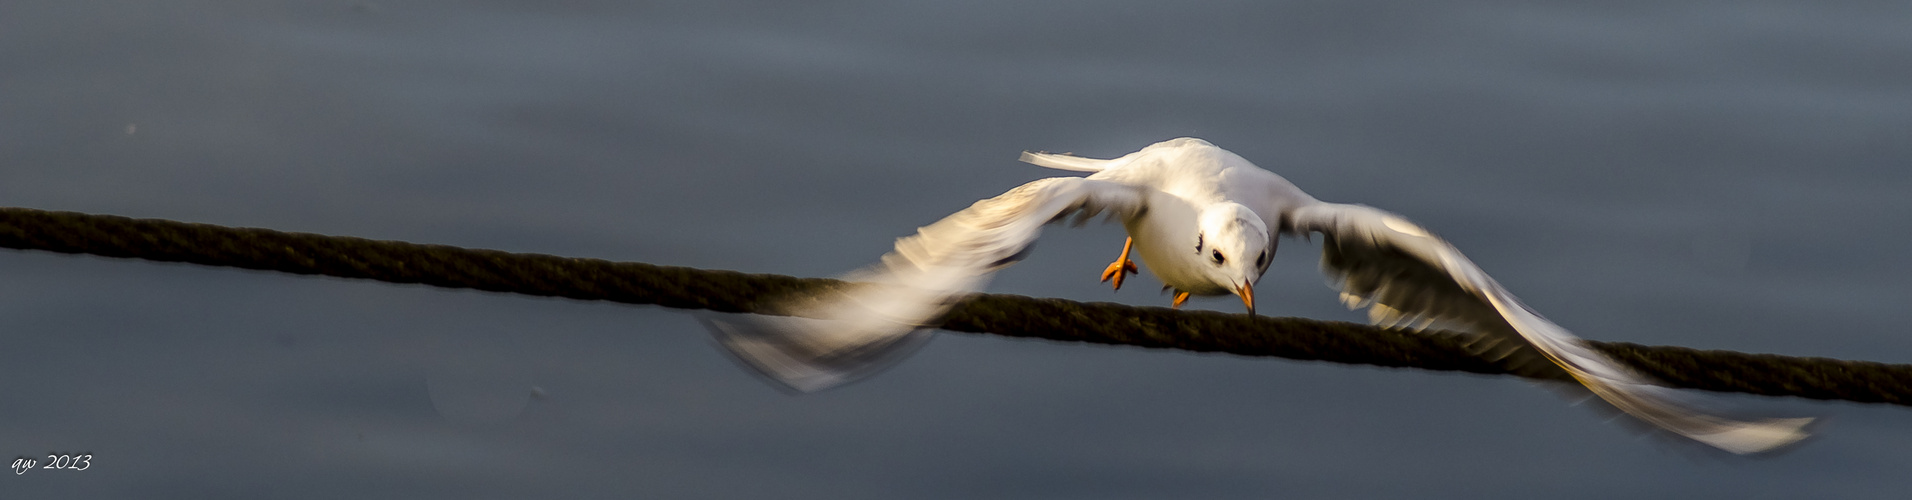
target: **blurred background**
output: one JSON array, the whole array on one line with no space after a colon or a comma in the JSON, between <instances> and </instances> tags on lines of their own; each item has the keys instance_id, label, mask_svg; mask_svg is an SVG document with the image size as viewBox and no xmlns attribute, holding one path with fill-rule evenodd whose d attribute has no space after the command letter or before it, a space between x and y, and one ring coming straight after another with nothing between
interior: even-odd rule
<instances>
[{"instance_id":1,"label":"blurred background","mask_svg":"<svg viewBox=\"0 0 1912 500\"><path fill-rule=\"evenodd\" d=\"M1366 203L1405 214L1448 238L1527 303L1585 338L1912 364L1912 267L1912 5L1901 2L980 2L236 1L0 3L0 205L803 276L833 276L874 262L899 235L1051 171L1015 162L1023 149L1113 157L1171 137L1200 136L1283 175L1323 200ZM1754 460L1699 454L1640 435L1519 379L944 334L909 361L874 379L822 394L787 396L732 364L685 311L7 250L0 256L0 458L91 452L90 471L38 470L0 479L7 498L1235 498L1602 498L1650 496L1899 498L1911 486L1912 414L1900 407L1749 397L1728 399L1772 414L1832 416L1819 439L1784 455ZM992 292L1153 305L1169 302L1146 274L1117 294L1095 280L1123 242L1119 225L1050 231L1030 259L998 276ZM1289 240L1257 292L1263 314L1351 320L1316 270L1317 247ZM1220 296L1191 305L1234 312L1240 302Z\"/></svg>"}]
</instances>

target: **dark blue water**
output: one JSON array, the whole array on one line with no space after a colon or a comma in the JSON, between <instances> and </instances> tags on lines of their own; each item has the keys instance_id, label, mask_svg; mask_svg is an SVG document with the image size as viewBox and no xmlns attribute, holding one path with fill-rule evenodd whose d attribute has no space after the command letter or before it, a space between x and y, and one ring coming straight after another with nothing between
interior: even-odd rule
<instances>
[{"instance_id":1,"label":"dark blue water","mask_svg":"<svg viewBox=\"0 0 1912 500\"><path fill-rule=\"evenodd\" d=\"M1282 174L1322 199L1366 203L1406 214L1445 236L1536 309L1590 339L1912 363L1912 167L1912 8L1898 2L1463 3L1459 2L801 2L129 2L0 4L0 204L819 277L865 266L917 226L1050 172L1014 162L1023 149L1115 156L1172 136L1200 136ZM0 457L91 452L89 471L36 470L0 480L6 498L751 498L1449 498L1544 497L1897 498L1911 485L1912 415L1900 408L1745 397L1733 401L1777 413L1834 416L1818 441L1767 460L1720 459L1644 437L1514 379L949 335L877 379L819 395L788 397L731 365L684 312L5 250L0 267ZM999 276L994 292L1165 305L1148 277L1114 296L1094 280L1123 238L1116 226L1051 231L1029 260ZM1309 245L1289 242L1257 292L1264 313L1353 320L1321 283ZM1240 305L1219 297L1193 305L1235 312Z\"/></svg>"}]
</instances>

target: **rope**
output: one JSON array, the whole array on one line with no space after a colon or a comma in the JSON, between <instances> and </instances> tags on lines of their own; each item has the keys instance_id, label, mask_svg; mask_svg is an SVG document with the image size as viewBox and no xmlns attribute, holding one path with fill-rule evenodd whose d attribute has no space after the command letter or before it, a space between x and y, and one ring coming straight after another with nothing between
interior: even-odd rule
<instances>
[{"instance_id":1,"label":"rope","mask_svg":"<svg viewBox=\"0 0 1912 500\"><path fill-rule=\"evenodd\" d=\"M335 236L19 208L0 208L0 247L284 272L532 295L738 313L767 313L777 297L844 284L836 280L710 270ZM952 331L1067 341L1486 374L1513 374L1472 354L1464 345L1468 334L1448 332L1402 332L1353 323L1241 315L979 293L954 306L940 327ZM1784 356L1606 342L1588 342L1613 357L1672 386L1706 390L1912 406L1912 365Z\"/></svg>"}]
</instances>

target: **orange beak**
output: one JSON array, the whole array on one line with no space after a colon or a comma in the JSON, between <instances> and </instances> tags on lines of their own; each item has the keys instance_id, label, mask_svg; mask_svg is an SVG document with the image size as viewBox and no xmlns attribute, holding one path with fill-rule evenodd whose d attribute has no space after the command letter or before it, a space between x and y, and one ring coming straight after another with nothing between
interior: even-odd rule
<instances>
[{"instance_id":1,"label":"orange beak","mask_svg":"<svg viewBox=\"0 0 1912 500\"><path fill-rule=\"evenodd\" d=\"M1255 304L1253 294L1252 284L1245 283L1236 288L1235 292L1242 300L1247 308L1248 315L1255 316Z\"/></svg>"}]
</instances>

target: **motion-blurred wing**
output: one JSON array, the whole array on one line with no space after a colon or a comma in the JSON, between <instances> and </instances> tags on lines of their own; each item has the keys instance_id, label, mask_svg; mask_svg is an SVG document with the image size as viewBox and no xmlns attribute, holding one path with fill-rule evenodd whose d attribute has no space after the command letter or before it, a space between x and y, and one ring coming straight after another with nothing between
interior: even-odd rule
<instances>
[{"instance_id":1,"label":"motion-blurred wing","mask_svg":"<svg viewBox=\"0 0 1912 500\"><path fill-rule=\"evenodd\" d=\"M1757 453L1782 447L1807 437L1812 418L1737 420L1714 415L1698 408L1688 395L1660 385L1588 347L1576 336L1539 315L1511 295L1450 244L1397 215L1362 205L1315 203L1294 209L1291 222L1297 234L1324 233L1323 271L1338 283L1344 301L1352 308L1367 307L1371 321L1383 326L1421 329L1434 324L1462 327L1481 334L1475 350L1519 372L1562 370L1600 398L1629 415L1657 427L1737 454Z\"/></svg>"},{"instance_id":2,"label":"motion-blurred wing","mask_svg":"<svg viewBox=\"0 0 1912 500\"><path fill-rule=\"evenodd\" d=\"M704 319L714 337L740 361L779 383L802 392L822 390L867 376L908 355L930 337L927 328L957 300L982 288L992 273L1019 261L1037 238L1043 225L1075 215L1077 225L1105 211L1113 218L1129 218L1141 210L1143 194L1138 187L1108 181L1066 177L1036 180L991 199L986 199L919 230L916 235L899 239L894 251L884 256L881 264L846 277L854 283L844 289L785 300L780 311L800 318L753 318L741 321Z\"/></svg>"}]
</instances>

